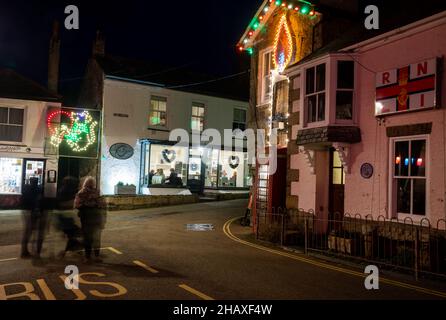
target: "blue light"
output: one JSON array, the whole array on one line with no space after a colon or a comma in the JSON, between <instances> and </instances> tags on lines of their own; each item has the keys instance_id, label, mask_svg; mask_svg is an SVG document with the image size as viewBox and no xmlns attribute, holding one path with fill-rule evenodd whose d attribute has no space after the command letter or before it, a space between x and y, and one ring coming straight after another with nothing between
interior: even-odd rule
<instances>
[{"instance_id":1,"label":"blue light","mask_svg":"<svg viewBox=\"0 0 446 320\"><path fill-rule=\"evenodd\" d=\"M409 159L407 158L405 158L405 166L408 166L409 164Z\"/></svg>"}]
</instances>

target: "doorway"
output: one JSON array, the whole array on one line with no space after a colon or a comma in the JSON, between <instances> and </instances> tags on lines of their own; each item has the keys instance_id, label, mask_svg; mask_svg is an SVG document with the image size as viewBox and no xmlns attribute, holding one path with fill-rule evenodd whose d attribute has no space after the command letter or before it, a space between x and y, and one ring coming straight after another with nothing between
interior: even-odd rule
<instances>
[{"instance_id":1,"label":"doorway","mask_svg":"<svg viewBox=\"0 0 446 320\"><path fill-rule=\"evenodd\" d=\"M29 159L24 159L23 180L22 186L29 185L30 183L30 179L33 178L37 178L38 180L38 185L41 190L43 190L43 188L45 180L45 160Z\"/></svg>"},{"instance_id":2,"label":"doorway","mask_svg":"<svg viewBox=\"0 0 446 320\"><path fill-rule=\"evenodd\" d=\"M344 212L344 203L345 181L345 175L344 168L341 161L339 154L333 147L330 151L329 184L329 220L338 220L343 216Z\"/></svg>"}]
</instances>

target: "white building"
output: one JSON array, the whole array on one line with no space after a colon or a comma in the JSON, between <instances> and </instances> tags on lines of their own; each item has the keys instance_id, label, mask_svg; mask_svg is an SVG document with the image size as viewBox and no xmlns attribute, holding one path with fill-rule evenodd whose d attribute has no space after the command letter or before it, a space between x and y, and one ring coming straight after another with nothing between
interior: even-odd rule
<instances>
[{"instance_id":1,"label":"white building","mask_svg":"<svg viewBox=\"0 0 446 320\"><path fill-rule=\"evenodd\" d=\"M215 189L247 189L251 184L248 167L246 150L235 151L231 148L232 140L223 147L210 149L203 147L193 148L190 143L180 146L174 146L175 142L169 141L170 132L175 129L185 129L190 135L193 130L217 129L223 139L225 129L246 129L248 104L247 99L231 94L232 88L222 92L230 86L243 90L244 86L239 86L240 79L230 79L223 81L210 82L182 70L161 69L145 63L120 58L98 55L90 62L87 74L87 80L81 99L82 107L102 109L102 133L100 167L100 183L101 193L105 195L114 195L117 184L134 185L138 194L161 195L190 194L188 188L193 192L201 192L204 188ZM175 186L167 182L172 168L182 181ZM198 82L202 85L184 86ZM246 84L246 96L249 88Z\"/></svg>"},{"instance_id":2,"label":"white building","mask_svg":"<svg viewBox=\"0 0 446 320\"><path fill-rule=\"evenodd\" d=\"M57 156L45 155L46 119L47 107L61 107L60 97L43 87L11 70L0 70L0 208L16 208L20 202L23 186L28 183L31 177L37 177L44 191L44 196L48 198L55 198L57 189L57 177L58 163Z\"/></svg>"}]
</instances>

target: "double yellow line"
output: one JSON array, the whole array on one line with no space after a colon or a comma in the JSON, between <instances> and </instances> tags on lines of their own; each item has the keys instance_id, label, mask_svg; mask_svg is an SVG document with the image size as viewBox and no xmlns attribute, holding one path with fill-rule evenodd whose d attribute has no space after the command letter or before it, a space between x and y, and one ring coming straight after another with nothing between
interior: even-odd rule
<instances>
[{"instance_id":1,"label":"double yellow line","mask_svg":"<svg viewBox=\"0 0 446 320\"><path fill-rule=\"evenodd\" d=\"M363 273L344 268L338 267L300 256L277 250L243 240L233 235L230 229L231 224L235 221L240 219L242 217L239 217L228 220L223 227L223 231L226 236L232 240L241 244L274 254L278 255L309 264L334 271L362 278L368 276ZM437 291L401 282L380 277L379 281L386 284L411 290L442 298L446 298L446 292Z\"/></svg>"}]
</instances>

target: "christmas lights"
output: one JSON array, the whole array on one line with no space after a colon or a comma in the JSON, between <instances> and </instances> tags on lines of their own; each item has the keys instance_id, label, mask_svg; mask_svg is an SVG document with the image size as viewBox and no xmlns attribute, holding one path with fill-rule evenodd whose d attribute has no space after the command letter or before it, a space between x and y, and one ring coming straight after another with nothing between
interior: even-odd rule
<instances>
[{"instance_id":1,"label":"christmas lights","mask_svg":"<svg viewBox=\"0 0 446 320\"><path fill-rule=\"evenodd\" d=\"M50 142L53 146L58 147L65 140L72 151L78 153L86 151L87 149L97 141L96 128L98 126L98 122L94 120L90 113L88 111L76 112L61 111L52 112L47 118L47 125L51 136L50 138ZM54 126L52 122L53 118L57 116L64 117L69 119L68 123L60 121L60 125Z\"/></svg>"},{"instance_id":2,"label":"christmas lights","mask_svg":"<svg viewBox=\"0 0 446 320\"><path fill-rule=\"evenodd\" d=\"M286 15L285 13L280 20L279 25L277 29L274 41L273 58L273 62L274 66L279 72L283 72L283 71L290 62L292 58L293 50L293 41L290 29L287 22Z\"/></svg>"}]
</instances>

